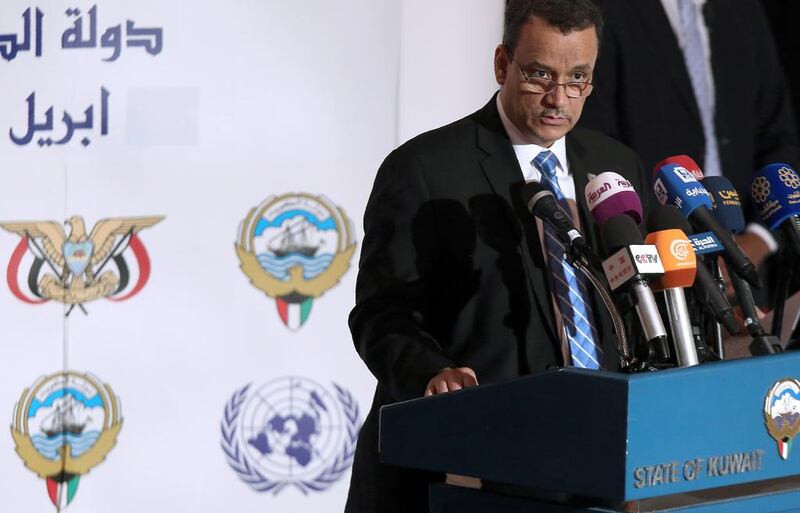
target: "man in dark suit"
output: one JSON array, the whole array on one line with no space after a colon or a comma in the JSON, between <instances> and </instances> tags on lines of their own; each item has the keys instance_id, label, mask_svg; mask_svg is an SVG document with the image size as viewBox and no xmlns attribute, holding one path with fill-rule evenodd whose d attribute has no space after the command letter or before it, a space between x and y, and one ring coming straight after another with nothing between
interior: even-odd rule
<instances>
[{"instance_id":1,"label":"man in dark suit","mask_svg":"<svg viewBox=\"0 0 800 513\"><path fill-rule=\"evenodd\" d=\"M596 249L599 232L590 219L583 192L590 174L613 170L626 176L637 190L643 190L644 180L639 160L631 150L599 133L574 128L590 91L602 20L590 0L513 0L507 5L504 41L495 51L494 68L500 91L479 111L454 123L416 137L393 151L380 167L364 217L365 230L356 293L356 305L349 318L356 349L378 381L373 405L359 437L346 512L427 512L427 485L443 477L380 464L378 450L378 415L381 405L544 371L555 366L573 365L584 357L573 340L577 333L593 331L587 351L594 355L579 365L615 369L619 366L610 320L587 288L581 297L594 313L590 328L575 329L548 266L560 265L561 257L551 260L545 248L547 233L522 204L519 191L526 179L549 181L566 199L566 206ZM543 154L552 164L541 164Z\"/></svg>"},{"instance_id":2,"label":"man in dark suit","mask_svg":"<svg viewBox=\"0 0 800 513\"><path fill-rule=\"evenodd\" d=\"M793 120L790 97L767 22L758 0L596 0L606 23L594 77L596 88L581 120L581 126L598 130L632 147L649 170L664 158L678 154L688 154L709 174L721 174L730 180L745 200L749 200L750 176L767 163L786 162L794 166L798 163L797 135ZM776 247L775 242L764 228L753 224L737 240L756 266Z\"/></svg>"}]
</instances>

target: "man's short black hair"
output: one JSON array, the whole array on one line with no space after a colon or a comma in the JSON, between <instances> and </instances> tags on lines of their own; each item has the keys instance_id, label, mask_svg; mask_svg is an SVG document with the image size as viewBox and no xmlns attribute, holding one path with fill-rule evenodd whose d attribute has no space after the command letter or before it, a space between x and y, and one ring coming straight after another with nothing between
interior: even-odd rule
<instances>
[{"instance_id":1,"label":"man's short black hair","mask_svg":"<svg viewBox=\"0 0 800 513\"><path fill-rule=\"evenodd\" d=\"M591 0L508 0L505 11L504 24L503 44L510 50L514 50L518 42L521 26L533 17L540 17L549 24L556 27L565 34L578 30L583 30L593 26L597 29L598 43L602 32L603 22L600 10Z\"/></svg>"}]
</instances>

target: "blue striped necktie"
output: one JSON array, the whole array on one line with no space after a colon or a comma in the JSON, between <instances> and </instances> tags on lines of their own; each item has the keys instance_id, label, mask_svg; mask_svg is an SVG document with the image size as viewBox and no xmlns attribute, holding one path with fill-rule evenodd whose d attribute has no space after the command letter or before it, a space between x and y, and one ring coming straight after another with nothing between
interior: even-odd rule
<instances>
[{"instance_id":1,"label":"blue striped necktie","mask_svg":"<svg viewBox=\"0 0 800 513\"><path fill-rule=\"evenodd\" d=\"M721 176L720 160L714 120L714 98L710 88L706 54L698 24L702 15L700 7L695 0L679 0L679 8L681 27L683 38L683 52L684 58L701 119L705 143L705 152L704 171L707 176Z\"/></svg>"},{"instance_id":2,"label":"blue striped necktie","mask_svg":"<svg viewBox=\"0 0 800 513\"><path fill-rule=\"evenodd\" d=\"M573 365L577 367L595 369L602 368L602 350L599 346L599 337L596 331L592 311L588 304L588 293L585 277L578 272L564 259L564 246L548 223L544 223L544 244L547 255L547 263L553 293L562 318L572 357ZM542 173L541 184L552 192L564 213L569 216L571 211L558 184L556 176L557 157L551 151L545 150L538 154L532 161L532 165Z\"/></svg>"}]
</instances>

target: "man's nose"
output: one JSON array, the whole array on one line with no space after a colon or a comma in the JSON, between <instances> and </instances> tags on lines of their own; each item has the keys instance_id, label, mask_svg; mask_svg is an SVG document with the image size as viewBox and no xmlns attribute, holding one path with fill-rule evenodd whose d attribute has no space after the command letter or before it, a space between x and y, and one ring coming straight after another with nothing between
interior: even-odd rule
<instances>
[{"instance_id":1,"label":"man's nose","mask_svg":"<svg viewBox=\"0 0 800 513\"><path fill-rule=\"evenodd\" d=\"M557 107L561 107L566 106L569 102L569 98L566 94L566 90L565 85L557 85L548 93L546 93L543 100L549 106Z\"/></svg>"}]
</instances>

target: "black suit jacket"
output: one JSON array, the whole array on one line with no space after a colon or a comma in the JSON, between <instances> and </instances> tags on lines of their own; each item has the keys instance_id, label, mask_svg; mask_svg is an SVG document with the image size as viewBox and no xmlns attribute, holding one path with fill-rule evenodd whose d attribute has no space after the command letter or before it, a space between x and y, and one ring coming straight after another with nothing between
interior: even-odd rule
<instances>
[{"instance_id":1,"label":"black suit jacket","mask_svg":"<svg viewBox=\"0 0 800 513\"><path fill-rule=\"evenodd\" d=\"M660 160L676 154L688 154L702 166L705 158L705 142L699 112L678 40L659 0L595 0L602 10L605 26L601 47L593 78L596 87L586 105L579 125L599 130L627 144L639 154L648 171ZM723 173L744 197L749 197L749 180L752 174L765 164L780 161L797 165L797 136L792 115L790 99L771 35L758 0L708 0L704 12L709 34L716 101L715 124Z\"/></svg>"},{"instance_id":2,"label":"black suit jacket","mask_svg":"<svg viewBox=\"0 0 800 513\"><path fill-rule=\"evenodd\" d=\"M380 167L364 217L365 231L356 290L356 305L349 318L356 349L378 381L374 403L362 430L356 453L347 512L426 511L427 483L433 476L378 464L378 410L382 405L421 396L429 380L442 369L454 365L474 368L481 385L563 365L560 339L556 336L551 298L535 221L522 204L519 192L523 178L515 153L504 130L493 98L482 110L452 124L416 137L391 153ZM566 138L567 159L577 188L584 235L598 248L598 231L590 220L583 193L589 174L615 170L628 178L640 192L645 190L641 166L634 152L613 140L590 130L575 129ZM599 313L607 365L617 365L614 337L607 314Z\"/></svg>"}]
</instances>

